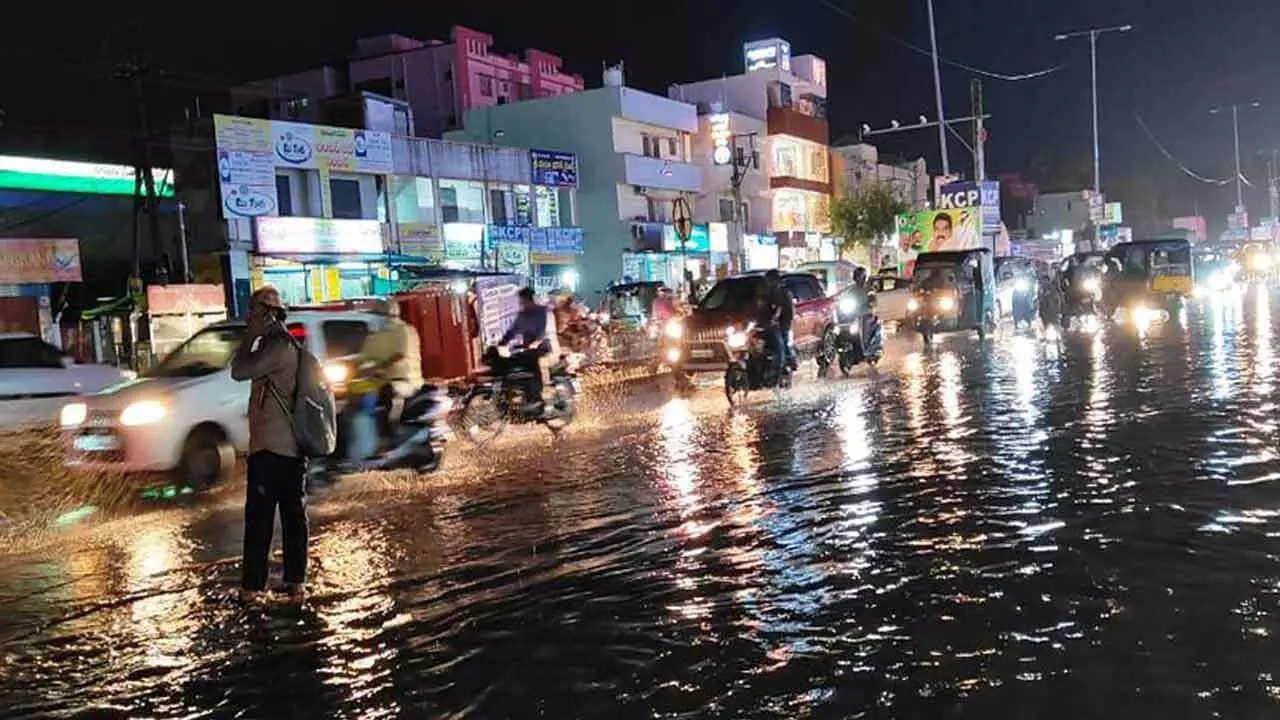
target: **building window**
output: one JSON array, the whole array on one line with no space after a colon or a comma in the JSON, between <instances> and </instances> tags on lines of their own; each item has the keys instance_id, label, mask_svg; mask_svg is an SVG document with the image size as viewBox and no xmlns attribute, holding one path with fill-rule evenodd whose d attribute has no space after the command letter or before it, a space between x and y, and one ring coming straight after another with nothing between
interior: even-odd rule
<instances>
[{"instance_id":1,"label":"building window","mask_svg":"<svg viewBox=\"0 0 1280 720\"><path fill-rule=\"evenodd\" d=\"M538 186L535 189L537 214L536 223L538 227L566 227L573 226L573 189Z\"/></svg>"},{"instance_id":2,"label":"building window","mask_svg":"<svg viewBox=\"0 0 1280 720\"><path fill-rule=\"evenodd\" d=\"M293 200L291 190L290 177L283 175L276 175L275 180L277 199L277 207L279 216L294 216Z\"/></svg>"},{"instance_id":3,"label":"building window","mask_svg":"<svg viewBox=\"0 0 1280 720\"><path fill-rule=\"evenodd\" d=\"M492 97L494 94L494 78L491 76L481 74L479 77L479 82L480 94L485 97Z\"/></svg>"},{"instance_id":4,"label":"building window","mask_svg":"<svg viewBox=\"0 0 1280 720\"><path fill-rule=\"evenodd\" d=\"M509 224L509 210L512 209L508 207L509 191L501 189L493 189L491 188L489 192L489 201L492 224L501 225L505 225Z\"/></svg>"},{"instance_id":5,"label":"building window","mask_svg":"<svg viewBox=\"0 0 1280 720\"><path fill-rule=\"evenodd\" d=\"M332 217L336 219L363 219L361 197L361 189L359 180L353 179L331 178L329 182Z\"/></svg>"},{"instance_id":6,"label":"building window","mask_svg":"<svg viewBox=\"0 0 1280 720\"><path fill-rule=\"evenodd\" d=\"M486 223L484 184L478 182L442 179L438 181L439 187L441 221L448 223L455 222L481 224Z\"/></svg>"},{"instance_id":7,"label":"building window","mask_svg":"<svg viewBox=\"0 0 1280 720\"><path fill-rule=\"evenodd\" d=\"M658 222L667 223L672 222L672 217L673 203L670 199L647 197L648 219L651 222Z\"/></svg>"},{"instance_id":8,"label":"building window","mask_svg":"<svg viewBox=\"0 0 1280 720\"><path fill-rule=\"evenodd\" d=\"M734 203L732 199L721 198L719 201L719 218L721 222L733 222L735 218L733 216Z\"/></svg>"},{"instance_id":9,"label":"building window","mask_svg":"<svg viewBox=\"0 0 1280 720\"><path fill-rule=\"evenodd\" d=\"M433 224L437 221L433 193L433 182L430 178L414 177L392 176L391 180L397 223L416 223Z\"/></svg>"},{"instance_id":10,"label":"building window","mask_svg":"<svg viewBox=\"0 0 1280 720\"><path fill-rule=\"evenodd\" d=\"M774 164L774 176L798 177L798 159L797 147L793 144L788 144L780 141L775 143Z\"/></svg>"},{"instance_id":11,"label":"building window","mask_svg":"<svg viewBox=\"0 0 1280 720\"><path fill-rule=\"evenodd\" d=\"M678 147L678 138L667 138L668 149L668 153L670 156L677 157L680 155Z\"/></svg>"}]
</instances>

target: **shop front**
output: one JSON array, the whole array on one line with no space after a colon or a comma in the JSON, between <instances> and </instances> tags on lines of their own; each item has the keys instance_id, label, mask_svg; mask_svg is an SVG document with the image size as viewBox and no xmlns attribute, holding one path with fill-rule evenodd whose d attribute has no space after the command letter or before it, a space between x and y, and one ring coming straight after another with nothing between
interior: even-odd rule
<instances>
[{"instance_id":1,"label":"shop front","mask_svg":"<svg viewBox=\"0 0 1280 720\"><path fill-rule=\"evenodd\" d=\"M54 345L62 346L61 334L51 311L52 283L78 282L82 281L79 241L75 239L16 239L0 239L0 332L27 332L38 335Z\"/></svg>"},{"instance_id":2,"label":"shop front","mask_svg":"<svg viewBox=\"0 0 1280 720\"><path fill-rule=\"evenodd\" d=\"M733 272L733 263L728 244L728 226L723 223L696 224L692 226L689 238L681 244L672 225L653 223L633 223L632 230L636 250L624 252L622 277L640 281L661 281L673 288L682 288L689 278L695 283L713 283Z\"/></svg>"},{"instance_id":3,"label":"shop front","mask_svg":"<svg viewBox=\"0 0 1280 720\"><path fill-rule=\"evenodd\" d=\"M265 216L255 218L256 253L252 261L251 271L254 289L269 284L278 289L285 304L304 304L378 295L389 292L392 267L398 258L385 252L385 225L375 220L355 220Z\"/></svg>"},{"instance_id":4,"label":"shop front","mask_svg":"<svg viewBox=\"0 0 1280 720\"><path fill-rule=\"evenodd\" d=\"M539 227L500 225L489 225L486 231L486 250L493 259L492 270L528 277L536 290L544 293L562 289L576 292L579 276L578 259L584 251L584 234L580 227Z\"/></svg>"}]
</instances>

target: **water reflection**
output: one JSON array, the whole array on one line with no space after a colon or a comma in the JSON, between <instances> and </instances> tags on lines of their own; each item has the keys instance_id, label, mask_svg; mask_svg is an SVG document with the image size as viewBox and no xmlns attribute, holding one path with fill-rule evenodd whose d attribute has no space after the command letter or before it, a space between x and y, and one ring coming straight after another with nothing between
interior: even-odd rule
<instances>
[{"instance_id":1,"label":"water reflection","mask_svg":"<svg viewBox=\"0 0 1280 720\"><path fill-rule=\"evenodd\" d=\"M507 447L456 472L482 481L459 484L450 468L404 491L368 490L319 508L314 537L314 593L309 610L273 607L259 620L221 600L234 585L238 509L215 507L138 517L2 568L0 688L14 716L68 716L107 707L120 716L505 717L1108 717L1137 706L1157 714L1268 718L1280 694L1271 656L1280 585L1271 544L1280 533L1273 322L1268 295L1248 295L1242 304L1206 305L1138 340L1131 327L1069 334L1054 342L1016 333L981 343L959 338L921 353L913 347L886 358L879 376L803 385L792 397L726 413L721 396L653 400L629 417L629 434Z\"/></svg>"}]
</instances>

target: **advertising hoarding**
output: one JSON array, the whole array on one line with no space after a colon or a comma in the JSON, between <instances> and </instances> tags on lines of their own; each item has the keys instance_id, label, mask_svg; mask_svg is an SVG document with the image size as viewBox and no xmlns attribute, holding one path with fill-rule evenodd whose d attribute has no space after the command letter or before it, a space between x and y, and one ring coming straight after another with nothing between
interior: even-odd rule
<instances>
[{"instance_id":1,"label":"advertising hoarding","mask_svg":"<svg viewBox=\"0 0 1280 720\"><path fill-rule=\"evenodd\" d=\"M384 253L384 241L382 225L376 220L331 219L295 217L260 217L255 219L258 253L266 255L375 255Z\"/></svg>"},{"instance_id":2,"label":"advertising hoarding","mask_svg":"<svg viewBox=\"0 0 1280 720\"><path fill-rule=\"evenodd\" d=\"M365 174L389 174L393 171L390 133L215 114L214 121L220 193L224 218L252 218L277 215L279 204L275 181L275 170L281 167L306 170L319 170Z\"/></svg>"},{"instance_id":3,"label":"advertising hoarding","mask_svg":"<svg viewBox=\"0 0 1280 720\"><path fill-rule=\"evenodd\" d=\"M568 187L578 187L578 165L575 153L532 149L529 152L531 168L532 184L545 186Z\"/></svg>"},{"instance_id":4,"label":"advertising hoarding","mask_svg":"<svg viewBox=\"0 0 1280 720\"><path fill-rule=\"evenodd\" d=\"M938 189L935 206L937 210L952 211L974 208L980 208L980 233L993 234L999 232L1001 221L999 181L959 181L945 184Z\"/></svg>"},{"instance_id":5,"label":"advertising hoarding","mask_svg":"<svg viewBox=\"0 0 1280 720\"><path fill-rule=\"evenodd\" d=\"M0 285L43 284L54 282L80 282L82 278L78 239L61 238L57 239L0 239Z\"/></svg>"},{"instance_id":6,"label":"advertising hoarding","mask_svg":"<svg viewBox=\"0 0 1280 720\"><path fill-rule=\"evenodd\" d=\"M80 162L16 156L0 156L0 188L24 190L131 196L135 194L135 168L131 166ZM172 169L152 168L156 196L161 197L172 197L174 193Z\"/></svg>"}]
</instances>

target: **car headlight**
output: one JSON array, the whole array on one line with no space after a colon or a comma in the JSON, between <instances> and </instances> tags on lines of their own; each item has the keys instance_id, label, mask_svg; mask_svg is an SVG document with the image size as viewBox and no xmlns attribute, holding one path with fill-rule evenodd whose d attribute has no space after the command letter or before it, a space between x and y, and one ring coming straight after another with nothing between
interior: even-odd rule
<instances>
[{"instance_id":1,"label":"car headlight","mask_svg":"<svg viewBox=\"0 0 1280 720\"><path fill-rule=\"evenodd\" d=\"M62 427L74 427L83 424L87 418L87 404L80 402L75 402L63 406L60 413L59 422Z\"/></svg>"},{"instance_id":2,"label":"car headlight","mask_svg":"<svg viewBox=\"0 0 1280 720\"><path fill-rule=\"evenodd\" d=\"M910 313L919 310L920 304L918 300L914 298L910 298L907 303L907 309Z\"/></svg>"},{"instance_id":3,"label":"car headlight","mask_svg":"<svg viewBox=\"0 0 1280 720\"><path fill-rule=\"evenodd\" d=\"M1014 287L1014 291L1018 293L1029 293L1032 289L1032 284L1029 280L1022 278L1015 281Z\"/></svg>"},{"instance_id":4,"label":"car headlight","mask_svg":"<svg viewBox=\"0 0 1280 720\"><path fill-rule=\"evenodd\" d=\"M330 363L323 366L322 371L325 379L330 385L334 385L346 382L349 378L350 374L350 369L348 365L344 363Z\"/></svg>"},{"instance_id":5,"label":"car headlight","mask_svg":"<svg viewBox=\"0 0 1280 720\"><path fill-rule=\"evenodd\" d=\"M1261 271L1269 269L1272 263L1272 259L1267 253L1257 253L1251 260L1252 268L1256 271Z\"/></svg>"},{"instance_id":6,"label":"car headlight","mask_svg":"<svg viewBox=\"0 0 1280 720\"><path fill-rule=\"evenodd\" d=\"M948 295L938 298L937 305L938 309L945 312L949 312L955 310L956 306L956 302L954 298Z\"/></svg>"},{"instance_id":7,"label":"car headlight","mask_svg":"<svg viewBox=\"0 0 1280 720\"><path fill-rule=\"evenodd\" d=\"M165 417L167 413L166 407L162 403L148 400L135 402L127 406L120 415L121 424L127 426L138 426L156 423Z\"/></svg>"},{"instance_id":8,"label":"car headlight","mask_svg":"<svg viewBox=\"0 0 1280 720\"><path fill-rule=\"evenodd\" d=\"M667 322L664 329L664 332L667 337L674 340L678 340L682 338L684 334L684 327L682 322L676 319L672 319Z\"/></svg>"},{"instance_id":9,"label":"car headlight","mask_svg":"<svg viewBox=\"0 0 1280 720\"><path fill-rule=\"evenodd\" d=\"M856 299L851 297L848 297L841 299L838 305L838 310L841 315L852 315L857 309L858 305Z\"/></svg>"},{"instance_id":10,"label":"car headlight","mask_svg":"<svg viewBox=\"0 0 1280 720\"><path fill-rule=\"evenodd\" d=\"M726 342L728 348L732 350L739 350L747 347L748 335L746 332L740 332L735 330L729 333Z\"/></svg>"}]
</instances>

